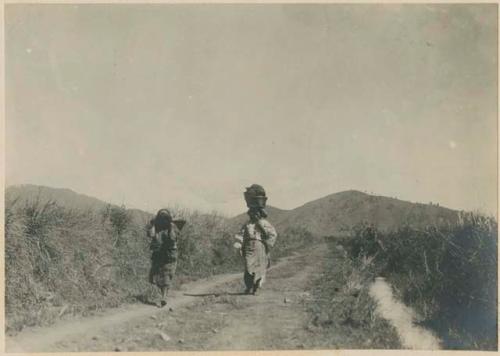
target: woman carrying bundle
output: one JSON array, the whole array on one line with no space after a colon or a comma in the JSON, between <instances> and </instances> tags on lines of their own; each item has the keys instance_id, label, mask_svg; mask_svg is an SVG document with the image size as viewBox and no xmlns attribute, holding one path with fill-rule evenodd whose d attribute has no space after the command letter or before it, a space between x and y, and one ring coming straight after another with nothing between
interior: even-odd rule
<instances>
[{"instance_id":1,"label":"woman carrying bundle","mask_svg":"<svg viewBox=\"0 0 500 356\"><path fill-rule=\"evenodd\" d=\"M177 263L177 241L180 231L186 221L180 220L174 221L170 213L167 209L160 209L155 218L151 220L147 227L147 234L151 239L150 248L152 251L151 261L152 261L149 277L149 281L160 288L161 294L161 298L160 307L167 305L167 296L169 288L171 288L175 274Z\"/></svg>"},{"instance_id":2,"label":"woman carrying bundle","mask_svg":"<svg viewBox=\"0 0 500 356\"><path fill-rule=\"evenodd\" d=\"M244 282L246 287L245 294L252 294L256 295L258 290L264 283L267 270L270 265L270 251L276 242L277 236L275 228L266 220L267 214L264 209L267 198L264 190L262 186L255 184L248 188L244 194L247 205L249 209L247 213L249 217L249 221L242 226L241 231L242 241L241 248L241 252L245 262Z\"/></svg>"}]
</instances>

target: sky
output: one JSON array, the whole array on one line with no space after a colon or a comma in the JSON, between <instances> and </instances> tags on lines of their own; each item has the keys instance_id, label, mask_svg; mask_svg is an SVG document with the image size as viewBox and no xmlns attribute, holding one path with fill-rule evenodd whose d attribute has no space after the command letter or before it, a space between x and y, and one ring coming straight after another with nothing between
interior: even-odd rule
<instances>
[{"instance_id":1,"label":"sky","mask_svg":"<svg viewBox=\"0 0 500 356\"><path fill-rule=\"evenodd\" d=\"M5 13L6 61L6 184L37 184L70 189L111 202L150 211L172 205L233 215L244 212L243 188L257 182L266 188L270 205L288 210L329 194L350 189L412 201L437 203L452 208L497 214L497 5L298 4L140 5L47 5L7 4Z\"/></svg>"}]
</instances>

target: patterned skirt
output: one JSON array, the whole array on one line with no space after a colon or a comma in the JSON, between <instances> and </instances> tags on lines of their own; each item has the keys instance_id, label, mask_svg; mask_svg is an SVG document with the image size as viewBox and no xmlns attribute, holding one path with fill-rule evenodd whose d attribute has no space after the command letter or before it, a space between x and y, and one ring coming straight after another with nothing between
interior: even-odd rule
<instances>
[{"instance_id":1,"label":"patterned skirt","mask_svg":"<svg viewBox=\"0 0 500 356\"><path fill-rule=\"evenodd\" d=\"M177 256L176 252L166 253L161 251L155 251L152 255L152 262L150 271L149 276L149 282L158 286L159 287L165 287L169 288L172 286L175 275L177 263Z\"/></svg>"}]
</instances>

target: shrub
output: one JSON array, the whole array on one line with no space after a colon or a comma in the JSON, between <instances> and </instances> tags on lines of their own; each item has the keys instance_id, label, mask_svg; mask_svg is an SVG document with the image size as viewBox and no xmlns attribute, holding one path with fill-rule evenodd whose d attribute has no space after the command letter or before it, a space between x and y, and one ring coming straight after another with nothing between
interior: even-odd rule
<instances>
[{"instance_id":1,"label":"shrub","mask_svg":"<svg viewBox=\"0 0 500 356\"><path fill-rule=\"evenodd\" d=\"M306 229L298 227L289 227L279 234L275 245L272 251L272 256L277 257L282 257L287 255L291 252L302 248L310 244L315 242L316 237Z\"/></svg>"},{"instance_id":2,"label":"shrub","mask_svg":"<svg viewBox=\"0 0 500 356\"><path fill-rule=\"evenodd\" d=\"M497 293L497 224L494 219L474 214L461 214L458 224L438 227L432 226L420 230L404 226L395 232L381 233L372 226L361 225L354 229L352 239L344 241L344 245L353 259L362 255L375 257L376 271L389 279L404 302L414 307L420 314L424 323L438 330L448 348L481 349L496 349L497 341L496 309Z\"/></svg>"},{"instance_id":3,"label":"shrub","mask_svg":"<svg viewBox=\"0 0 500 356\"><path fill-rule=\"evenodd\" d=\"M216 213L208 214L204 214L194 211L185 210L180 213L176 213L175 215L184 217L187 222L182 231L181 236L178 242L178 270L180 274L188 275L191 277L205 277L217 273L235 270L239 266L239 262L236 253L232 247L232 235L224 218Z\"/></svg>"},{"instance_id":4,"label":"shrub","mask_svg":"<svg viewBox=\"0 0 500 356\"><path fill-rule=\"evenodd\" d=\"M101 210L79 210L62 207L52 201L44 201L38 197L21 204L18 200L6 201L5 215L6 291L7 330L18 330L25 325L47 324L66 314L84 314L97 309L117 306L126 301L149 299L157 292L148 282L150 263L149 239L145 233L145 225L151 217L137 216L123 206L119 207L110 205ZM204 214L195 211L172 209L174 216L187 219L178 242L178 265L177 274L179 281L209 276L214 274L242 270L241 258L233 247L233 231L229 229L226 219L216 213ZM303 243L307 233L298 230L289 232L286 239L281 236L276 250L280 256Z\"/></svg>"},{"instance_id":5,"label":"shrub","mask_svg":"<svg viewBox=\"0 0 500 356\"><path fill-rule=\"evenodd\" d=\"M343 348L364 348L393 349L402 347L401 346L396 330L385 320L376 314L376 304L369 294L369 288L375 275L373 268L373 259L362 257L347 258L337 244L341 239L334 237L329 237L324 239L329 249L328 257L325 261L325 272L318 275L312 289L313 298L308 308L312 318L311 323L319 329L315 329L315 335L326 334L328 343L320 345L324 348L331 347L331 340L336 340L336 347Z\"/></svg>"},{"instance_id":6,"label":"shrub","mask_svg":"<svg viewBox=\"0 0 500 356\"><path fill-rule=\"evenodd\" d=\"M118 305L135 294L143 292L148 286L146 277L149 261L146 238L137 231L143 227L130 224L128 219L123 219L124 208L110 209L110 213L87 210L75 210L64 208L51 201L42 202L39 197L21 204L15 201L6 201L6 232L5 236L6 266L6 306L7 326L9 330L17 330L26 325L47 324L66 313L83 313L96 309ZM116 244L119 235L126 244Z\"/></svg>"}]
</instances>

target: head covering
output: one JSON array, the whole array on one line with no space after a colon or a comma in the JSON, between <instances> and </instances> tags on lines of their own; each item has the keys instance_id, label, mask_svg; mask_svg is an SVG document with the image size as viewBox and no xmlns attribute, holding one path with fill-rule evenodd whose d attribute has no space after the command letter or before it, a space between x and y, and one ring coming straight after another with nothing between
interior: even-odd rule
<instances>
[{"instance_id":1,"label":"head covering","mask_svg":"<svg viewBox=\"0 0 500 356\"><path fill-rule=\"evenodd\" d=\"M265 208L267 199L265 190L262 186L257 184L254 184L249 187L247 187L245 193L244 191L244 196L246 203L249 208Z\"/></svg>"},{"instance_id":2,"label":"head covering","mask_svg":"<svg viewBox=\"0 0 500 356\"><path fill-rule=\"evenodd\" d=\"M157 213L157 218L162 218L172 220L172 216L169 210L167 209L160 209Z\"/></svg>"},{"instance_id":3,"label":"head covering","mask_svg":"<svg viewBox=\"0 0 500 356\"><path fill-rule=\"evenodd\" d=\"M266 193L264 189L261 185L255 184L254 184L249 187L246 188L246 193L250 195L257 196L266 196Z\"/></svg>"},{"instance_id":4,"label":"head covering","mask_svg":"<svg viewBox=\"0 0 500 356\"><path fill-rule=\"evenodd\" d=\"M171 214L169 210L165 209L160 209L157 214L154 220L154 223L156 231L159 231L167 229L170 225L173 219Z\"/></svg>"}]
</instances>

